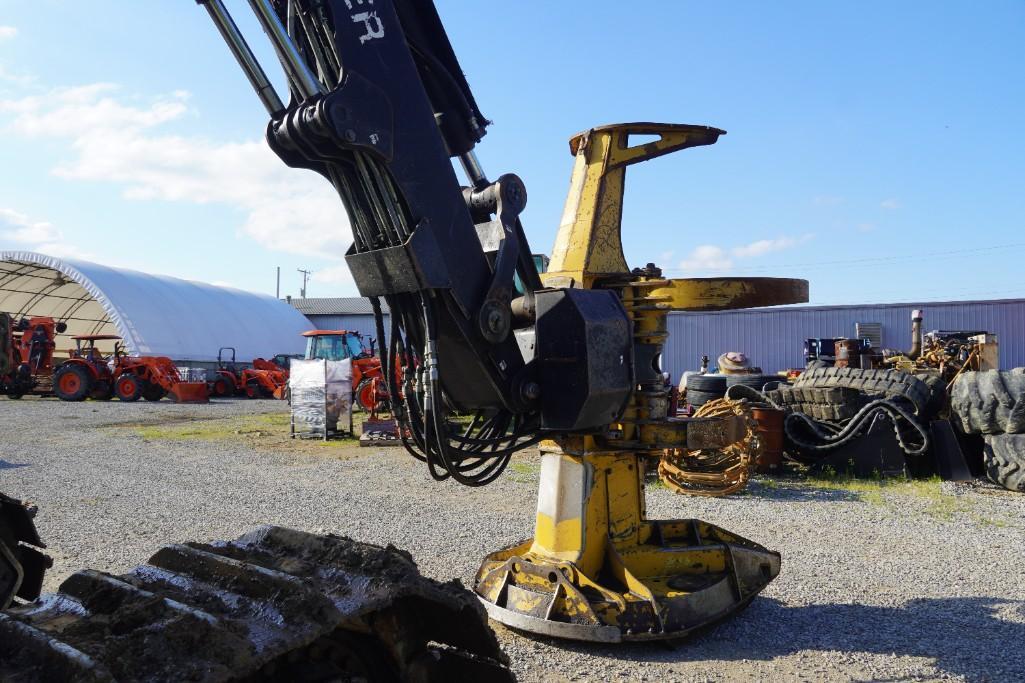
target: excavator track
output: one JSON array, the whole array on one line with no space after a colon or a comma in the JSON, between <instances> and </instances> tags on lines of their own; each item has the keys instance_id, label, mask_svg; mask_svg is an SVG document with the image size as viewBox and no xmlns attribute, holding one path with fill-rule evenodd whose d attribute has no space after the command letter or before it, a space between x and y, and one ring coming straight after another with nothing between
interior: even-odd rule
<instances>
[{"instance_id":1,"label":"excavator track","mask_svg":"<svg viewBox=\"0 0 1025 683\"><path fill-rule=\"evenodd\" d=\"M421 576L410 556L392 547L383 548L332 535L316 535L268 525L227 543L169 545L159 550L147 563L118 577L85 569L66 579L58 592L0 613L0 681L72 680L79 681L260 681L264 680L365 681L515 680L477 598L457 582L441 583Z\"/></svg>"}]
</instances>

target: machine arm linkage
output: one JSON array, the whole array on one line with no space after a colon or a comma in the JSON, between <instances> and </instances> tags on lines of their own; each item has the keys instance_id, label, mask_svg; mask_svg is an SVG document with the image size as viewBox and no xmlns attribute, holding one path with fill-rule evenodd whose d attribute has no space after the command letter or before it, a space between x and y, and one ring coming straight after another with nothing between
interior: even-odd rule
<instances>
[{"instance_id":1,"label":"machine arm linkage","mask_svg":"<svg viewBox=\"0 0 1025 683\"><path fill-rule=\"evenodd\" d=\"M536 363L532 343L534 292L542 286L518 217L526 204L526 189L517 176L508 174L490 183L473 152L489 123L477 107L431 0L248 0L254 14L268 36L288 80L290 96L285 106L221 0L197 0L207 11L271 117L267 133L269 145L288 165L317 171L332 183L347 208L355 242L345 257L360 291L380 309L385 300L391 316L389 344L383 344L384 366L396 413L412 453L428 462L436 478L454 477L467 484L485 484L501 473L513 451L538 441L542 422ZM452 408L478 415L469 427L456 433L445 418ZM451 162L458 157L471 186L462 189Z\"/></svg>"}]
</instances>

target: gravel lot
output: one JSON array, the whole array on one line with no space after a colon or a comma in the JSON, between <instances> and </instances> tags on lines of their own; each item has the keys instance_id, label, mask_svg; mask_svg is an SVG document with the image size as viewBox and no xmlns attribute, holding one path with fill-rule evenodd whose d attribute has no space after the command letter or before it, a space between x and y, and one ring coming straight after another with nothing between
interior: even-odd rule
<instances>
[{"instance_id":1,"label":"gravel lot","mask_svg":"<svg viewBox=\"0 0 1025 683\"><path fill-rule=\"evenodd\" d=\"M932 493L898 489L871 492L762 480L743 495L721 500L677 496L658 486L648 490L651 517L701 517L783 552L783 572L746 612L707 633L675 645L595 646L527 637L496 627L521 681L602 680L1024 680L1025 669L1025 497L986 486L932 486ZM276 401L230 401L201 406L103 403L63 404L50 400L0 401L4 432L0 447L0 491L39 503L37 524L55 559L49 590L82 566L117 573L141 563L164 542L231 538L262 523L275 523L315 532L335 532L378 544L391 543L411 551L425 574L441 579L459 577L467 586L485 552L530 536L537 483L536 457L525 454L499 482L479 490L433 482L419 463L396 451L312 446L296 447L280 438L265 448L250 435L217 441L151 435L129 425L167 422L185 428L196 418L229 418L288 409Z\"/></svg>"}]
</instances>

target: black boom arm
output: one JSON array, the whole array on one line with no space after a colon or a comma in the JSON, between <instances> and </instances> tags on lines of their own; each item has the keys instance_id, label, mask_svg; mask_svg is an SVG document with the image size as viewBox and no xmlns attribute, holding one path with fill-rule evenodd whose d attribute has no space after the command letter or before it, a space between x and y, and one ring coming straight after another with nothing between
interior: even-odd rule
<instances>
[{"instance_id":1,"label":"black boom arm","mask_svg":"<svg viewBox=\"0 0 1025 683\"><path fill-rule=\"evenodd\" d=\"M514 299L531 299L540 282L518 216L526 204L526 189L513 174L489 183L472 152L489 124L476 104L431 0L249 0L289 78L291 101L284 106L220 0L206 0L204 4L271 116L267 137L271 148L290 166L317 171L332 183L347 208L355 242L345 257L359 289L380 310L380 299L386 300L391 316L388 346L384 364L396 413L405 425L409 448L431 464L435 475L484 484L500 472L512 451L536 441L540 425L534 358L522 352L514 328L531 325L531 319L512 315ZM476 413L472 425L456 433L443 417L449 408ZM450 159L460 158L472 186L461 188ZM513 283L517 274L525 292L519 293ZM520 300L515 310L534 309Z\"/></svg>"}]
</instances>

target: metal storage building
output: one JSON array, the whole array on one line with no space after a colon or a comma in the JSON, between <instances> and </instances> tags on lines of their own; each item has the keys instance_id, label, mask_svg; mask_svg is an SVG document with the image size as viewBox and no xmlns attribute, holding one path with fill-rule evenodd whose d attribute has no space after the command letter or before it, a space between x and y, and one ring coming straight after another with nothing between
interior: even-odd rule
<instances>
[{"instance_id":1,"label":"metal storage building","mask_svg":"<svg viewBox=\"0 0 1025 683\"><path fill-rule=\"evenodd\" d=\"M61 259L32 252L0 252L0 311L15 317L48 316L67 322L68 330L56 339L58 353L74 346L71 335L110 334L121 336L129 354L166 356L177 362L204 365L216 360L219 347L236 347L239 362L249 362L257 357L270 357L278 353L301 353L305 346L301 334L312 327L308 319L286 303L271 296L165 276L160 276L72 259ZM109 353L112 344L103 349Z\"/></svg>"},{"instance_id":2,"label":"metal storage building","mask_svg":"<svg viewBox=\"0 0 1025 683\"><path fill-rule=\"evenodd\" d=\"M674 313L669 316L670 337L666 346L663 364L675 379L682 371L699 368L701 355L708 355L713 362L718 355L727 351L741 351L747 354L753 363L768 372L803 366L803 340L816 337L855 337L857 324L878 323L881 327L881 346L885 348L908 349L911 341L911 314L914 309L922 309L924 316L923 330L967 330L986 331L998 335L1001 368L1025 367L1025 299L1005 300L934 302L838 306L793 306L708 313Z\"/></svg>"},{"instance_id":3,"label":"metal storage building","mask_svg":"<svg viewBox=\"0 0 1025 683\"><path fill-rule=\"evenodd\" d=\"M791 306L705 313L671 313L668 319L669 334L662 365L676 379L685 370L698 369L701 355L708 355L713 363L718 355L727 351L742 351L767 372L803 366L803 341L813 337L856 337L859 323L863 332L878 325L878 343L884 348L908 349L910 342L911 311L920 308L924 313L924 330L975 330L992 332L999 337L1001 366L1007 368L1025 366L1025 299L884 304L837 306ZM291 303L321 329L347 329L361 332L368 337L376 337L371 307L365 298L353 297L326 299L292 299Z\"/></svg>"},{"instance_id":4,"label":"metal storage building","mask_svg":"<svg viewBox=\"0 0 1025 683\"><path fill-rule=\"evenodd\" d=\"M361 297L338 297L334 298L292 298L286 299L293 307L308 318L316 329L327 330L345 330L357 332L368 338L377 336L372 308L368 299ZM387 305L382 301L382 306L385 313L385 330L389 329Z\"/></svg>"}]
</instances>

